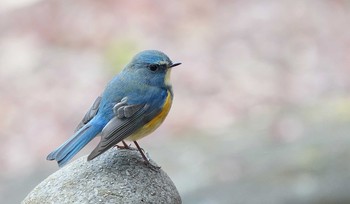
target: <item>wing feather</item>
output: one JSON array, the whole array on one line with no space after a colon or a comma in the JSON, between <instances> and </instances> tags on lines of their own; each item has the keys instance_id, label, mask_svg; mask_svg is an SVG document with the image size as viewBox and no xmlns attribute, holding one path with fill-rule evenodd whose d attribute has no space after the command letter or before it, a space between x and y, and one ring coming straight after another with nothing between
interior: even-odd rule
<instances>
[{"instance_id":1,"label":"wing feather","mask_svg":"<svg viewBox=\"0 0 350 204\"><path fill-rule=\"evenodd\" d=\"M82 120L78 125L75 130L76 133L79 130L86 124L97 114L102 97L100 95L95 101L92 106L89 110L85 115Z\"/></svg>"},{"instance_id":2,"label":"wing feather","mask_svg":"<svg viewBox=\"0 0 350 204\"><path fill-rule=\"evenodd\" d=\"M148 104L126 105L121 106L119 102L117 111L115 109L116 116L110 120L104 128L101 133L101 140L97 147L94 149L88 157L88 160L91 160L104 152L129 136L133 133L138 129L147 123L161 111L161 108L155 109L151 109Z\"/></svg>"}]
</instances>

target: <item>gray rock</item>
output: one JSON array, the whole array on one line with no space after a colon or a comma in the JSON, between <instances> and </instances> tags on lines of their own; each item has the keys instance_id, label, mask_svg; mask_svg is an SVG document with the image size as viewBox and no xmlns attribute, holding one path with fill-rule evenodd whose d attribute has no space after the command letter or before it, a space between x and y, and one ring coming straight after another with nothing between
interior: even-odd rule
<instances>
[{"instance_id":1,"label":"gray rock","mask_svg":"<svg viewBox=\"0 0 350 204\"><path fill-rule=\"evenodd\" d=\"M117 150L111 147L111 149L95 159L88 162L86 156L82 157L60 169L48 177L32 190L22 202L23 204L62 203L175 203L173 204L181 203L181 198L174 184L164 171L161 169L157 171L151 169L144 164L140 153L136 150Z\"/></svg>"}]
</instances>

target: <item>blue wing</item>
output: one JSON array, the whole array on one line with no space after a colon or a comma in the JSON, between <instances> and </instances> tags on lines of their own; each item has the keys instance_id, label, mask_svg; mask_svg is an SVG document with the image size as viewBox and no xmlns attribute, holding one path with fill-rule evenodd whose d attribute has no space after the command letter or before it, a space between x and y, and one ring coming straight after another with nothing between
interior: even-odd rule
<instances>
[{"instance_id":1,"label":"blue wing","mask_svg":"<svg viewBox=\"0 0 350 204\"><path fill-rule=\"evenodd\" d=\"M137 95L139 96L134 95L129 97L125 97L118 103L113 107L114 116L107 124L103 129L101 133L101 140L97 147L94 149L88 157L88 160L91 160L98 156L107 150L123 140L142 127L150 121L157 115L161 112L166 98L168 93L167 90L159 90L155 93Z\"/></svg>"}]
</instances>

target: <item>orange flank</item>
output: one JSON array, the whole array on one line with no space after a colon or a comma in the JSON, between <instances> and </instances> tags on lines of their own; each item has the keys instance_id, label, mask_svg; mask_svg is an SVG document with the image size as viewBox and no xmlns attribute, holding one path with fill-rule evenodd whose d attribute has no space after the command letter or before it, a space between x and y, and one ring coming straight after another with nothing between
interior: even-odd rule
<instances>
[{"instance_id":1,"label":"orange flank","mask_svg":"<svg viewBox=\"0 0 350 204\"><path fill-rule=\"evenodd\" d=\"M167 93L167 97L164 104L162 111L154 118L133 134L126 138L126 140L133 141L139 140L140 139L146 136L151 133L160 126L165 119L171 107L172 103L172 96L169 90Z\"/></svg>"}]
</instances>

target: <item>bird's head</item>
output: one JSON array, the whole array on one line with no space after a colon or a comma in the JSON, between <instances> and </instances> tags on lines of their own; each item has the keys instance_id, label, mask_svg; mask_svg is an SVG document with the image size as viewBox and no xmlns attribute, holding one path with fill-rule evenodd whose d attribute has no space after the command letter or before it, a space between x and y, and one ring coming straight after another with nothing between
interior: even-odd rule
<instances>
[{"instance_id":1,"label":"bird's head","mask_svg":"<svg viewBox=\"0 0 350 204\"><path fill-rule=\"evenodd\" d=\"M146 50L137 54L125 68L124 70L135 77L141 82L141 81L153 86L164 86L162 85L170 86L170 76L171 68L179 65L182 63L172 63L168 56L162 52L155 50Z\"/></svg>"}]
</instances>

